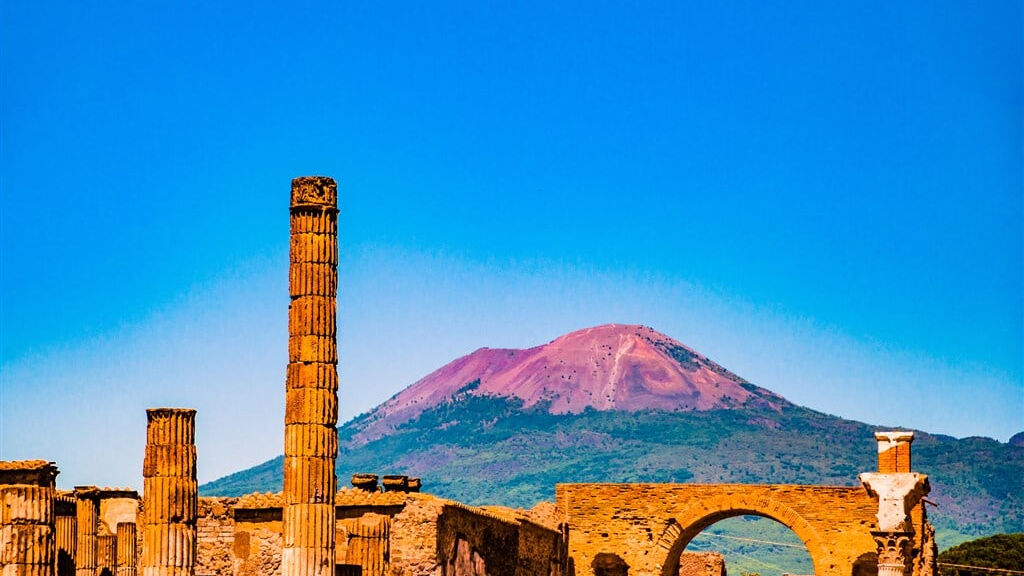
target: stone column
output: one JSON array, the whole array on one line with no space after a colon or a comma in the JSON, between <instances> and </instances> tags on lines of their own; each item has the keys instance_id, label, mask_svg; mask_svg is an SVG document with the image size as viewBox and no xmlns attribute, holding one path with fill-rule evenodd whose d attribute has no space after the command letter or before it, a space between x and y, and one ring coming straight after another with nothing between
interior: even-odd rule
<instances>
[{"instance_id":1,"label":"stone column","mask_svg":"<svg viewBox=\"0 0 1024 576\"><path fill-rule=\"evenodd\" d=\"M904 576L912 572L910 563L914 533L914 529L910 514L931 489L926 475L910 472L910 445L914 434L907 432L876 432L879 456L879 472L859 474L859 479L870 496L878 499L877 530L871 532L878 550L878 576Z\"/></svg>"},{"instance_id":2,"label":"stone column","mask_svg":"<svg viewBox=\"0 0 1024 576\"><path fill-rule=\"evenodd\" d=\"M56 545L55 572L56 576L75 576L75 560L77 537L77 499L72 491L58 494L55 503L55 527Z\"/></svg>"},{"instance_id":3,"label":"stone column","mask_svg":"<svg viewBox=\"0 0 1024 576\"><path fill-rule=\"evenodd\" d=\"M193 576L197 547L196 529L198 498L198 487L196 479L196 453L194 431L196 411L191 409L158 408L147 410L147 442L143 467L145 524L143 528L142 576Z\"/></svg>"},{"instance_id":4,"label":"stone column","mask_svg":"<svg viewBox=\"0 0 1024 576\"><path fill-rule=\"evenodd\" d=\"M282 576L333 576L335 561L335 461L337 453L337 355L336 330L337 252L337 187L334 180L324 177L303 177L292 180L290 211L291 246L290 251L289 361L286 379Z\"/></svg>"},{"instance_id":5,"label":"stone column","mask_svg":"<svg viewBox=\"0 0 1024 576\"><path fill-rule=\"evenodd\" d=\"M135 523L128 522L124 522L117 525L116 540L116 576L136 576L137 571L136 567L137 563L137 527Z\"/></svg>"},{"instance_id":6,"label":"stone column","mask_svg":"<svg viewBox=\"0 0 1024 576\"><path fill-rule=\"evenodd\" d=\"M0 462L0 575L5 576L53 576L55 553L55 517L54 513L55 481L58 471L52 463L41 460Z\"/></svg>"},{"instance_id":7,"label":"stone column","mask_svg":"<svg viewBox=\"0 0 1024 576\"><path fill-rule=\"evenodd\" d=\"M96 572L97 576L114 576L116 565L116 535L97 535L97 563Z\"/></svg>"},{"instance_id":8,"label":"stone column","mask_svg":"<svg viewBox=\"0 0 1024 576\"><path fill-rule=\"evenodd\" d=\"M75 488L76 504L77 544L75 558L76 576L95 576L97 561L97 535L99 508L99 489L93 486L80 486Z\"/></svg>"}]
</instances>

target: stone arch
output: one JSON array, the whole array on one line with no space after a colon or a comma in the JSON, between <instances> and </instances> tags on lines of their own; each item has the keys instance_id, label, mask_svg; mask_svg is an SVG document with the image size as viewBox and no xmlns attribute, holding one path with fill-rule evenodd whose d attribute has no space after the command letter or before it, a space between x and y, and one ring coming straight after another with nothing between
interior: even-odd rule
<instances>
[{"instance_id":1,"label":"stone arch","mask_svg":"<svg viewBox=\"0 0 1024 576\"><path fill-rule=\"evenodd\" d=\"M749 515L763 517L777 521L793 531L801 539L809 554L816 574L829 574L834 566L830 552L813 526L790 507L779 501L766 496L756 496L740 493L729 495L720 495L700 500L671 518L654 547L655 565L652 573L662 576L673 576L681 554L691 540L711 525L728 518Z\"/></svg>"}]
</instances>

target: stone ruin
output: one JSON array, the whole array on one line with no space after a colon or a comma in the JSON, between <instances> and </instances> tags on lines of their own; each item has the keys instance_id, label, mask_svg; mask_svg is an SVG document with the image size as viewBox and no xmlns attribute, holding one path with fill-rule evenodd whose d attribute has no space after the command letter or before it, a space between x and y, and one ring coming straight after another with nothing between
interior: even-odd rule
<instances>
[{"instance_id":1,"label":"stone ruin","mask_svg":"<svg viewBox=\"0 0 1024 576\"><path fill-rule=\"evenodd\" d=\"M199 498L196 479L195 410L176 408L148 409L143 498L131 489L81 486L65 493L55 490L56 465L42 460L0 462L0 576L629 576L726 576L725 560L717 553L685 553L686 543L706 527L726 517L751 514L772 518L791 528L806 544L818 576L936 576L934 534L923 507L929 478L911 471L911 432L878 432L878 471L860 475L861 487L669 484L557 484L555 504L541 503L532 511L470 506L421 492L421 479L395 475L356 474L350 488L338 489L335 473L337 450L337 184L328 177L303 177L291 181L288 362L285 387L284 490L278 494L253 494L240 498Z\"/></svg>"}]
</instances>

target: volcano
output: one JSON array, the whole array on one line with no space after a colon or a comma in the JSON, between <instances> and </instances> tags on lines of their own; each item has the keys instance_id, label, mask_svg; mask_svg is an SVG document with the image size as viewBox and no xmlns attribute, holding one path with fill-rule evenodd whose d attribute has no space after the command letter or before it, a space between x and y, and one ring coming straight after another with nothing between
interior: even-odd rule
<instances>
[{"instance_id":1,"label":"volcano","mask_svg":"<svg viewBox=\"0 0 1024 576\"><path fill-rule=\"evenodd\" d=\"M548 343L527 349L501 349L481 348L438 369L397 394L370 413L353 441L363 443L382 437L428 410L462 395L492 396L521 399L525 409L540 407L553 414L579 414L587 408L633 412L644 410L677 411L726 409L752 405L777 411L789 402L769 390L753 385L685 345L649 327L637 325L609 324L571 332Z\"/></svg>"}]
</instances>

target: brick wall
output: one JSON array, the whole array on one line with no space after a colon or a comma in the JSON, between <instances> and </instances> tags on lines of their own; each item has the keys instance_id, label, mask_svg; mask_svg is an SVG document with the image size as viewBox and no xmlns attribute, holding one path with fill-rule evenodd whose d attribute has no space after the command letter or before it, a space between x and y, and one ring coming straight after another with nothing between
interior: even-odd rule
<instances>
[{"instance_id":1,"label":"brick wall","mask_svg":"<svg viewBox=\"0 0 1024 576\"><path fill-rule=\"evenodd\" d=\"M594 572L589 568L598 554L617 554L628 564L630 576L674 576L678 568L679 555L691 539L713 523L729 517L749 514L770 517L789 527L802 539L810 554L817 576L851 576L856 563L860 569L873 561L876 548L870 533L874 526L877 504L862 488L782 485L621 484L559 484L556 488L556 504L562 519L569 525L569 552L575 563L577 576L589 576Z\"/></svg>"}]
</instances>

